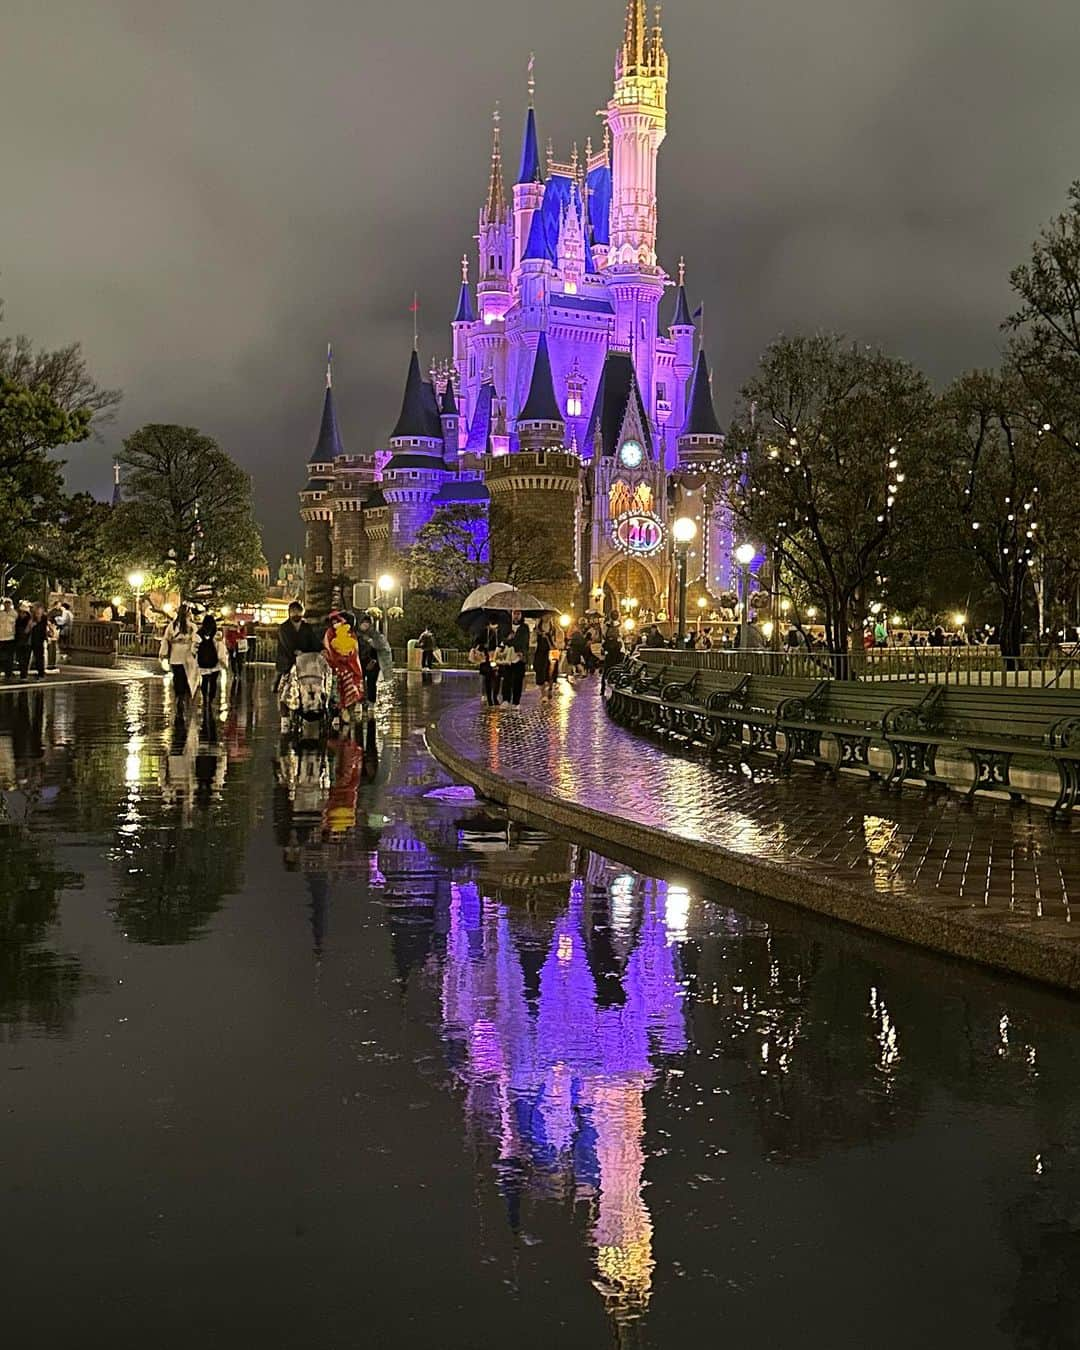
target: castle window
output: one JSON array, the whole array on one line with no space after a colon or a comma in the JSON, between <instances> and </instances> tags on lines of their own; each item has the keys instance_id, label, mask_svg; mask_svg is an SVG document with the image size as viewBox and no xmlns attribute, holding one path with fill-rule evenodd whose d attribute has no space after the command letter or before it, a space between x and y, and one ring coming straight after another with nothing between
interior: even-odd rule
<instances>
[{"instance_id":1,"label":"castle window","mask_svg":"<svg viewBox=\"0 0 1080 1350\"><path fill-rule=\"evenodd\" d=\"M314 560L316 574L322 574L324 570L324 557L321 555L317 555Z\"/></svg>"},{"instance_id":2,"label":"castle window","mask_svg":"<svg viewBox=\"0 0 1080 1350\"><path fill-rule=\"evenodd\" d=\"M346 568L351 568L354 564L354 548L346 548L344 551L344 564Z\"/></svg>"},{"instance_id":3,"label":"castle window","mask_svg":"<svg viewBox=\"0 0 1080 1350\"><path fill-rule=\"evenodd\" d=\"M395 535L400 532L400 520L399 516L395 514L392 523L392 531Z\"/></svg>"},{"instance_id":4,"label":"castle window","mask_svg":"<svg viewBox=\"0 0 1080 1350\"><path fill-rule=\"evenodd\" d=\"M647 340L647 330L646 321L643 317L640 322L640 336L642 341Z\"/></svg>"},{"instance_id":5,"label":"castle window","mask_svg":"<svg viewBox=\"0 0 1080 1350\"><path fill-rule=\"evenodd\" d=\"M662 382L658 382L657 387L657 399L661 402L667 402L667 397L666 384Z\"/></svg>"}]
</instances>

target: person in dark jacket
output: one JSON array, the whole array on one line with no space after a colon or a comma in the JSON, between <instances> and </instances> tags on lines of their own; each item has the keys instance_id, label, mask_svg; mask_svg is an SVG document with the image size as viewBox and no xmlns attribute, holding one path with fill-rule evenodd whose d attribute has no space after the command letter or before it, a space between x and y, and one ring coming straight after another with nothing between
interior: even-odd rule
<instances>
[{"instance_id":1,"label":"person in dark jacket","mask_svg":"<svg viewBox=\"0 0 1080 1350\"><path fill-rule=\"evenodd\" d=\"M482 676L484 698L487 707L498 707L500 702L501 671L495 656L503 646L498 621L491 620L476 645L476 650L484 657L478 667Z\"/></svg>"},{"instance_id":2,"label":"person in dark jacket","mask_svg":"<svg viewBox=\"0 0 1080 1350\"><path fill-rule=\"evenodd\" d=\"M613 669L621 663L624 657L624 651L617 623L609 623L604 633L601 684L601 694L606 688L607 682Z\"/></svg>"},{"instance_id":3,"label":"person in dark jacket","mask_svg":"<svg viewBox=\"0 0 1080 1350\"><path fill-rule=\"evenodd\" d=\"M434 666L434 655L436 646L435 637L430 628L426 628L419 636L417 643L421 652L421 665L423 670L431 670Z\"/></svg>"},{"instance_id":4,"label":"person in dark jacket","mask_svg":"<svg viewBox=\"0 0 1080 1350\"><path fill-rule=\"evenodd\" d=\"M43 605L35 604L31 610L28 631L28 646L24 648L25 656L20 658L20 672L23 679L28 672L29 664L33 664L37 678L44 679L46 671L46 647L51 635L55 638L55 630Z\"/></svg>"},{"instance_id":5,"label":"person in dark jacket","mask_svg":"<svg viewBox=\"0 0 1080 1350\"><path fill-rule=\"evenodd\" d=\"M297 600L289 605L288 619L279 626L277 634L277 648L275 664L277 673L276 690L279 695L282 733L288 732L290 724L289 710L283 700L290 674L293 669L298 653L320 652L322 645L321 636L312 625L305 621L303 607Z\"/></svg>"},{"instance_id":6,"label":"person in dark jacket","mask_svg":"<svg viewBox=\"0 0 1080 1350\"><path fill-rule=\"evenodd\" d=\"M504 668L503 679L503 701L513 706L520 705L523 689L530 643L530 632L521 611L513 611L511 615L511 630L505 644L509 652L510 659Z\"/></svg>"},{"instance_id":7,"label":"person in dark jacket","mask_svg":"<svg viewBox=\"0 0 1080 1350\"><path fill-rule=\"evenodd\" d=\"M536 631L536 643L533 666L536 684L540 692L541 700L550 700L553 696L558 679L561 654L559 647L558 632L550 616L544 616L538 623Z\"/></svg>"}]
</instances>

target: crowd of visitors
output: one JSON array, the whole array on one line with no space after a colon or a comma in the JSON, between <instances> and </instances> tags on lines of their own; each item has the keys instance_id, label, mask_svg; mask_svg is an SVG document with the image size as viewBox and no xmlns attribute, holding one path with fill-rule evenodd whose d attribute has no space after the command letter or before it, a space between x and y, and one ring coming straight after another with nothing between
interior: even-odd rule
<instances>
[{"instance_id":1,"label":"crowd of visitors","mask_svg":"<svg viewBox=\"0 0 1080 1350\"><path fill-rule=\"evenodd\" d=\"M389 679L393 672L393 658L388 639L377 628L370 614L333 610L318 624L307 621L302 604L295 600L289 607L288 617L277 629L276 688L281 716L282 734L290 730L290 690L299 654L321 653L333 682L334 714L344 730L363 719L375 706L380 679Z\"/></svg>"}]
</instances>

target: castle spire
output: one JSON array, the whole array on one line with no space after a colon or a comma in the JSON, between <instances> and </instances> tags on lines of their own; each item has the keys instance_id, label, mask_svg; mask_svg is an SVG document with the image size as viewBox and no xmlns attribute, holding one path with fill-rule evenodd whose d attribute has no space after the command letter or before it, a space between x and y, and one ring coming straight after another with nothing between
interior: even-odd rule
<instances>
[{"instance_id":1,"label":"castle spire","mask_svg":"<svg viewBox=\"0 0 1080 1350\"><path fill-rule=\"evenodd\" d=\"M531 110L535 105L535 52L530 52L527 69L528 77L528 106Z\"/></svg>"},{"instance_id":2,"label":"castle spire","mask_svg":"<svg viewBox=\"0 0 1080 1350\"><path fill-rule=\"evenodd\" d=\"M681 436L706 437L712 440L721 440L723 434L715 413L708 367L705 354L702 349L698 354L692 385L687 402L687 418Z\"/></svg>"},{"instance_id":3,"label":"castle spire","mask_svg":"<svg viewBox=\"0 0 1080 1350\"><path fill-rule=\"evenodd\" d=\"M332 345L328 343L327 350L326 385L328 390L332 388L332 359L333 361Z\"/></svg>"},{"instance_id":4,"label":"castle spire","mask_svg":"<svg viewBox=\"0 0 1080 1350\"><path fill-rule=\"evenodd\" d=\"M461 262L461 284L457 308L452 323L473 323L477 319L468 280L468 255L463 255Z\"/></svg>"},{"instance_id":5,"label":"castle spire","mask_svg":"<svg viewBox=\"0 0 1080 1350\"><path fill-rule=\"evenodd\" d=\"M644 0L628 0L627 6L623 52L623 60L624 68L639 67L644 64L645 52L646 17Z\"/></svg>"},{"instance_id":6,"label":"castle spire","mask_svg":"<svg viewBox=\"0 0 1080 1350\"><path fill-rule=\"evenodd\" d=\"M561 423L563 418L555 395L546 335L542 330L539 337L528 396L517 420L519 424L540 422Z\"/></svg>"},{"instance_id":7,"label":"castle spire","mask_svg":"<svg viewBox=\"0 0 1080 1350\"><path fill-rule=\"evenodd\" d=\"M523 140L521 162L518 177L518 184L529 184L541 181L541 170L535 112L531 102L527 110Z\"/></svg>"},{"instance_id":8,"label":"castle spire","mask_svg":"<svg viewBox=\"0 0 1080 1350\"><path fill-rule=\"evenodd\" d=\"M678 283L675 312L670 328L694 328L694 322L690 313L685 287L685 260L681 257L679 262Z\"/></svg>"},{"instance_id":9,"label":"castle spire","mask_svg":"<svg viewBox=\"0 0 1080 1350\"><path fill-rule=\"evenodd\" d=\"M484 214L487 223L502 223L506 218L506 203L504 191L501 155L500 110L497 103L493 115L493 139L490 178Z\"/></svg>"}]
</instances>

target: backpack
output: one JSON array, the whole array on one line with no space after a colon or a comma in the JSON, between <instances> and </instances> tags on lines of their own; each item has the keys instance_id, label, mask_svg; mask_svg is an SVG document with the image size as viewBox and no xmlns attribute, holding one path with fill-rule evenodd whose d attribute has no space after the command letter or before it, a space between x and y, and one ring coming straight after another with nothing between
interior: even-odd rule
<instances>
[{"instance_id":1,"label":"backpack","mask_svg":"<svg viewBox=\"0 0 1080 1350\"><path fill-rule=\"evenodd\" d=\"M199 642L197 652L197 662L199 669L209 671L216 669L219 664L219 659L216 645L213 639L203 636Z\"/></svg>"}]
</instances>

